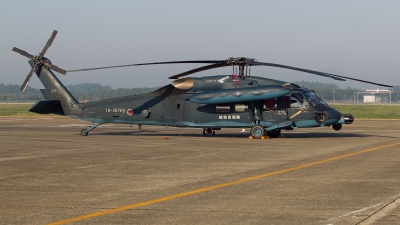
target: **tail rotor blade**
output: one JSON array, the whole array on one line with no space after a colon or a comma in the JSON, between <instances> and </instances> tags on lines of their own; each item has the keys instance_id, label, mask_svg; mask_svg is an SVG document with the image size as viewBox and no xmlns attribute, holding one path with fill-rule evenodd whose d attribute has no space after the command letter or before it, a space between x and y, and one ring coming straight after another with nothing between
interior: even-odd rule
<instances>
[{"instance_id":1,"label":"tail rotor blade","mask_svg":"<svg viewBox=\"0 0 400 225\"><path fill-rule=\"evenodd\" d=\"M11 50L22 55L30 59L33 59L34 57L34 56L28 53L27 52L15 47Z\"/></svg>"},{"instance_id":2,"label":"tail rotor blade","mask_svg":"<svg viewBox=\"0 0 400 225\"><path fill-rule=\"evenodd\" d=\"M22 91L24 91L25 90L28 83L33 74L37 67L36 65L34 66L33 66L30 72L27 76L25 80L20 89Z\"/></svg>"},{"instance_id":3,"label":"tail rotor blade","mask_svg":"<svg viewBox=\"0 0 400 225\"><path fill-rule=\"evenodd\" d=\"M67 71L52 64L50 64L46 62L45 64L44 62L44 66L46 66L55 71L64 75L68 72Z\"/></svg>"},{"instance_id":4,"label":"tail rotor blade","mask_svg":"<svg viewBox=\"0 0 400 225\"><path fill-rule=\"evenodd\" d=\"M30 54L25 51L15 47L11 50L22 55L32 60L35 65L32 67L24 82L20 88L21 91L24 91L26 88L30 79L38 67L46 66L47 67L57 72L66 75L67 71L63 69L51 64L51 62L47 59L43 57L46 52L48 49L52 44L58 32L57 30L54 30L43 49L42 52L40 52L38 56L35 56Z\"/></svg>"},{"instance_id":5,"label":"tail rotor blade","mask_svg":"<svg viewBox=\"0 0 400 225\"><path fill-rule=\"evenodd\" d=\"M39 55L40 58L43 57L43 56L46 52L49 47L50 47L58 32L57 30L54 30L52 34L46 44L44 48L40 54Z\"/></svg>"}]
</instances>

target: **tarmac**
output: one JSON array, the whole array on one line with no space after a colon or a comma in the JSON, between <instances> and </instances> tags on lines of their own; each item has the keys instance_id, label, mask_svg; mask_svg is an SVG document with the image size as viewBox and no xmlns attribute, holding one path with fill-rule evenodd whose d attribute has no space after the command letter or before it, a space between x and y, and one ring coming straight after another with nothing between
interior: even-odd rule
<instances>
[{"instance_id":1,"label":"tarmac","mask_svg":"<svg viewBox=\"0 0 400 225\"><path fill-rule=\"evenodd\" d=\"M357 120L352 124L343 126L342 130L336 131L329 127L296 129L292 131L283 131L280 138L257 140L248 139L250 129L224 129L216 132L216 136L209 135L202 137L202 129L146 126L139 130L137 126L105 124L90 132L88 136L80 136L80 130L91 124L84 121L65 118L16 118L2 117L0 123L0 224L327 224L400 224L400 120Z\"/></svg>"}]
</instances>

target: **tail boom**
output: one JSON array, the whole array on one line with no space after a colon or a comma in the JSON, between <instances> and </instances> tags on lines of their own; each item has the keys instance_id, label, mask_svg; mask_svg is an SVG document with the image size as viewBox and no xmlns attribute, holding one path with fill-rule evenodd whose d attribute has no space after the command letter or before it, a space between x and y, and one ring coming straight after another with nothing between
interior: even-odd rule
<instances>
[{"instance_id":1,"label":"tail boom","mask_svg":"<svg viewBox=\"0 0 400 225\"><path fill-rule=\"evenodd\" d=\"M62 113L66 116L77 118L81 118L82 112L82 108L79 103L71 94L54 74L48 67L44 66L38 66L35 71L38 77L43 84L47 91L52 96L53 100L47 101L43 101L39 105L39 101L35 106L42 108L44 105L47 110L44 111L48 112L50 108L54 108L59 104L56 104L57 100L61 105ZM37 65L30 59L29 63L33 68ZM58 109L56 114L59 114L61 111Z\"/></svg>"}]
</instances>

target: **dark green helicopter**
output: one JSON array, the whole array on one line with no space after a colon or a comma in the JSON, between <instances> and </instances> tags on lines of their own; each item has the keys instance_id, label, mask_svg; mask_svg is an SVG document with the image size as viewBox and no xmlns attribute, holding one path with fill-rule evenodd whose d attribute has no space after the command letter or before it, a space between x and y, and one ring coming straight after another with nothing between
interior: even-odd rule
<instances>
[{"instance_id":1,"label":"dark green helicopter","mask_svg":"<svg viewBox=\"0 0 400 225\"><path fill-rule=\"evenodd\" d=\"M124 65L67 71L52 64L50 60L43 57L58 32L54 30L50 38L42 51L38 56L34 56L24 51L14 47L12 50L30 59L29 63L32 68L21 88L23 92L34 71L46 89L40 89L46 100L37 102L29 111L41 114L56 114L89 121L94 124L87 129L81 130L81 135L86 136L94 129L102 124L109 123L148 125L203 128L203 135L210 133L215 136L215 131L224 128L251 128L250 135L257 140L267 135L271 137L278 137L282 129L289 130L296 128L332 126L334 130L340 130L343 124L350 124L355 120L351 114L343 114L331 107L318 97L313 90L302 88L296 84L250 75L250 66L270 66L299 71L343 81L347 79L387 87L392 86L327 73L270 63L259 62L254 59L241 57L222 60L205 60L160 62ZM68 72L73 72L120 67L163 64L178 64L180 63L195 63L209 64L204 66L169 77L175 81L150 93L129 96L82 103L78 102L53 73L52 70L64 74ZM184 78L180 77L203 71L226 66L233 66L234 72L229 75L220 75L196 78L197 77Z\"/></svg>"}]
</instances>

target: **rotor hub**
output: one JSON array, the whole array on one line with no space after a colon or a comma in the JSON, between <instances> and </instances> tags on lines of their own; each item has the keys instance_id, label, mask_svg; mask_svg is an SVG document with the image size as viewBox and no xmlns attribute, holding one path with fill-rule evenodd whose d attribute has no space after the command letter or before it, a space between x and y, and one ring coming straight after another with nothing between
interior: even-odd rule
<instances>
[{"instance_id":1,"label":"rotor hub","mask_svg":"<svg viewBox=\"0 0 400 225\"><path fill-rule=\"evenodd\" d=\"M234 65L241 66L239 65L247 66L251 65L253 62L257 61L257 60L253 58L239 57L231 57L227 59L226 62L229 66L230 65L236 66Z\"/></svg>"},{"instance_id":2,"label":"rotor hub","mask_svg":"<svg viewBox=\"0 0 400 225\"><path fill-rule=\"evenodd\" d=\"M239 74L236 75L243 76L244 76L244 72L245 66L249 68L250 68L251 64L252 66L255 61L258 61L253 58L239 57L231 57L227 59L226 62L227 65L238 66L239 68Z\"/></svg>"}]
</instances>

